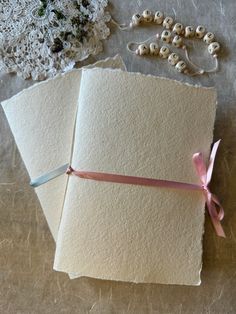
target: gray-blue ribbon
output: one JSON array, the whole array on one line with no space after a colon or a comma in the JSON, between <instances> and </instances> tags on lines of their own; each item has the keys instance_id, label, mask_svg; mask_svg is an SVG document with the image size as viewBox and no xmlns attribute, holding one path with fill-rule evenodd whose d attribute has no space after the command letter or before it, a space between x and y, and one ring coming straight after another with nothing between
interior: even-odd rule
<instances>
[{"instance_id":1,"label":"gray-blue ribbon","mask_svg":"<svg viewBox=\"0 0 236 314\"><path fill-rule=\"evenodd\" d=\"M69 164L65 164L65 165L59 167L37 178L33 180L31 180L30 185L33 187L37 187L45 183L46 183L51 180L54 179L59 176L66 173L67 167L68 169Z\"/></svg>"}]
</instances>

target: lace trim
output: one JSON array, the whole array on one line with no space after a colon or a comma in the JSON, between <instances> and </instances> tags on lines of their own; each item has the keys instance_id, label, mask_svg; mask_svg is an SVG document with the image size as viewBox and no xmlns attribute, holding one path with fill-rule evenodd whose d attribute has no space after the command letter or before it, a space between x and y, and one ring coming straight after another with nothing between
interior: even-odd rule
<instances>
[{"instance_id":1,"label":"lace trim","mask_svg":"<svg viewBox=\"0 0 236 314\"><path fill-rule=\"evenodd\" d=\"M32 77L33 80L41 80L72 68L77 61L81 61L85 59L90 55L95 55L102 51L102 44L101 40L105 39L109 36L110 31L106 24L111 18L109 13L105 11L107 4L107 0L79 0L75 1L71 0L1 0L0 7L0 69L9 73L14 72L26 79Z\"/></svg>"}]
</instances>

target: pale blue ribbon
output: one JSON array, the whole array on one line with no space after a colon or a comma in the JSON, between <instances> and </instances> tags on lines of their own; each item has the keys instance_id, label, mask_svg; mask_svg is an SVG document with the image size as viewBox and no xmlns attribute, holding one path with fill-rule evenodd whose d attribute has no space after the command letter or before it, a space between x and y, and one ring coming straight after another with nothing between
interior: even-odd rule
<instances>
[{"instance_id":1,"label":"pale blue ribbon","mask_svg":"<svg viewBox=\"0 0 236 314\"><path fill-rule=\"evenodd\" d=\"M68 169L69 164L65 164L65 165L59 167L39 177L34 179L35 180L31 180L30 185L33 187L37 187L59 176L66 173L67 167Z\"/></svg>"}]
</instances>

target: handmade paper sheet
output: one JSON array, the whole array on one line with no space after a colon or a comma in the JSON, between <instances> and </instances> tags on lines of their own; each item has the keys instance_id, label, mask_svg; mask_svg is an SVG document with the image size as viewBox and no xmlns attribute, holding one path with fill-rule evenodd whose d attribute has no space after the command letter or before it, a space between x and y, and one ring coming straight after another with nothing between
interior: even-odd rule
<instances>
[{"instance_id":1,"label":"handmade paper sheet","mask_svg":"<svg viewBox=\"0 0 236 314\"><path fill-rule=\"evenodd\" d=\"M2 105L6 115L19 150L28 171L31 180L70 161L71 157L73 136L79 95L81 75L81 69L75 69L69 72L35 85L23 91L10 99L3 102ZM51 231L54 238L56 241L66 189L67 181L67 176L61 176L35 189L39 199ZM107 67L125 69L124 63L120 57L118 56L98 62L88 67Z\"/></svg>"},{"instance_id":2,"label":"handmade paper sheet","mask_svg":"<svg viewBox=\"0 0 236 314\"><path fill-rule=\"evenodd\" d=\"M204 207L205 200L201 192L152 187L147 187L87 180L71 176L69 180L58 237L54 268L68 273L73 277L86 276L104 279L139 282L174 284L199 285L202 260L202 237L204 230ZM207 159L212 141L216 106L216 93L214 89L192 86L167 79L115 70L83 70L80 92L72 164L73 168L83 170L113 173L177 181L189 183L199 183L192 161L192 154L201 151Z\"/></svg>"}]
</instances>

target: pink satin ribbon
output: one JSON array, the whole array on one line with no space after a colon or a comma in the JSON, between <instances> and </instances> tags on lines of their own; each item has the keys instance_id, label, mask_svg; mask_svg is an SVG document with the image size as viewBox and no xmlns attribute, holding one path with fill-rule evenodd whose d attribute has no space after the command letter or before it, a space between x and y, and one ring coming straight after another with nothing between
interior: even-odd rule
<instances>
[{"instance_id":1,"label":"pink satin ribbon","mask_svg":"<svg viewBox=\"0 0 236 314\"><path fill-rule=\"evenodd\" d=\"M221 225L221 221L224 216L224 211L217 197L213 194L211 192L208 186L209 186L212 176L214 164L215 159L217 150L220 143L220 140L213 144L213 147L211 153L208 168L204 161L203 157L201 153L197 153L193 155L193 162L200 180L201 184L195 184L164 180L155 179L140 177L98 172L75 170L70 166L68 168L66 172L68 175L72 174L81 178L86 179L109 182L127 184L149 186L154 186L159 187L180 189L185 190L189 190L202 191L204 195L211 220L217 235L222 237L226 237L224 231Z\"/></svg>"}]
</instances>

